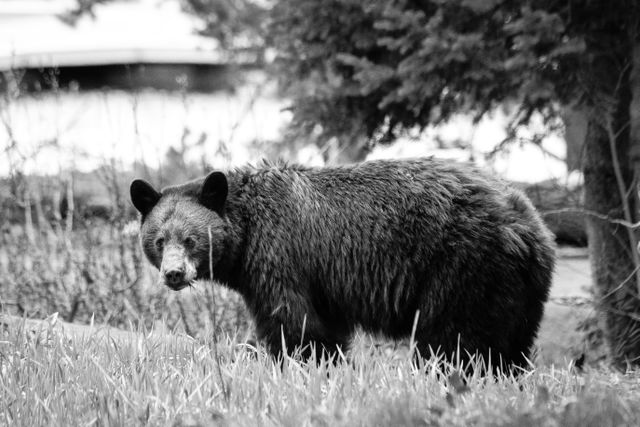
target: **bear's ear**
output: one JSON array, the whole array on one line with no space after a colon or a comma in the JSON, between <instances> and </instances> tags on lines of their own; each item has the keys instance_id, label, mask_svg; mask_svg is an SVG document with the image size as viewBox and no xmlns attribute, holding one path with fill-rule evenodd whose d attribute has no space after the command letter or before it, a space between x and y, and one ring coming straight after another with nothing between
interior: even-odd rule
<instances>
[{"instance_id":1,"label":"bear's ear","mask_svg":"<svg viewBox=\"0 0 640 427\"><path fill-rule=\"evenodd\" d=\"M130 184L130 194L131 200L136 209L144 216L148 214L158 202L161 196L150 184L143 180L137 179Z\"/></svg>"},{"instance_id":2,"label":"bear's ear","mask_svg":"<svg viewBox=\"0 0 640 427\"><path fill-rule=\"evenodd\" d=\"M216 171L211 173L205 178L200 195L199 201L203 205L221 215L223 214L225 204L228 193L228 186L227 179L224 173Z\"/></svg>"}]
</instances>

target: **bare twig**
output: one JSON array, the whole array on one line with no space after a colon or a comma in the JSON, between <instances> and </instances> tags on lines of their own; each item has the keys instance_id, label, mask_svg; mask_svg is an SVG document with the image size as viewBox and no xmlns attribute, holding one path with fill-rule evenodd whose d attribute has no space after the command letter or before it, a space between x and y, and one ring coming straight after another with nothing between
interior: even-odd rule
<instances>
[{"instance_id":1,"label":"bare twig","mask_svg":"<svg viewBox=\"0 0 640 427\"><path fill-rule=\"evenodd\" d=\"M229 405L229 393L226 384L222 375L220 360L218 349L216 313L215 296L212 289L210 293L212 307L211 308L212 312L213 344L214 355L216 362L216 367L226 404ZM212 255L213 255L211 226L208 226L209 254L209 270L211 283L213 281L213 260Z\"/></svg>"},{"instance_id":2,"label":"bare twig","mask_svg":"<svg viewBox=\"0 0 640 427\"><path fill-rule=\"evenodd\" d=\"M66 193L67 203L66 221L65 228L65 242L68 250L71 254L71 234L73 226L73 218L75 209L74 202L73 177L73 171L70 171L68 176Z\"/></svg>"},{"instance_id":3,"label":"bare twig","mask_svg":"<svg viewBox=\"0 0 640 427\"><path fill-rule=\"evenodd\" d=\"M611 152L613 167L619 192L620 194L624 217L626 222L632 223L633 218L629 202L627 196L627 191L622 174L616 146L616 132L614 131L611 117L609 116L606 121L606 128ZM633 260L634 266L637 270L640 269L640 255L636 249L638 244L637 238L634 233L633 228L627 227L627 232ZM640 296L640 270L636 274L636 286Z\"/></svg>"},{"instance_id":4,"label":"bare twig","mask_svg":"<svg viewBox=\"0 0 640 427\"><path fill-rule=\"evenodd\" d=\"M35 241L33 226L33 222L31 208L31 194L27 185L24 192L24 204L25 226L25 230L28 241L32 246Z\"/></svg>"},{"instance_id":5,"label":"bare twig","mask_svg":"<svg viewBox=\"0 0 640 427\"><path fill-rule=\"evenodd\" d=\"M629 221L613 218L603 214L590 210L578 208L561 208L563 209L558 209L541 212L542 217L557 214L570 213L575 214L575 213L593 217L606 221L613 224L617 224L629 229L634 230L640 228L640 222L633 223Z\"/></svg>"},{"instance_id":6,"label":"bare twig","mask_svg":"<svg viewBox=\"0 0 640 427\"><path fill-rule=\"evenodd\" d=\"M619 285L612 289L608 292L600 297L600 300L603 300L614 294L614 293L623 288L630 279L636 275L636 274L640 269L640 267L636 267Z\"/></svg>"}]
</instances>

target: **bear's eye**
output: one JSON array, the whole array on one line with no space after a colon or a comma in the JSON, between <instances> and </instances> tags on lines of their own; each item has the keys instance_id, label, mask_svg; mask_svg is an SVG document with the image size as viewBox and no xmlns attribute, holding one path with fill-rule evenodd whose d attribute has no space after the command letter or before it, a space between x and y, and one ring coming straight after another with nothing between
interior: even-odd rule
<instances>
[{"instance_id":1,"label":"bear's eye","mask_svg":"<svg viewBox=\"0 0 640 427\"><path fill-rule=\"evenodd\" d=\"M191 237L187 237L184 239L184 243L185 247L190 248L196 247L195 246L195 239Z\"/></svg>"},{"instance_id":2,"label":"bear's eye","mask_svg":"<svg viewBox=\"0 0 640 427\"><path fill-rule=\"evenodd\" d=\"M164 246L164 238L158 238L155 242L156 247L158 250L162 250Z\"/></svg>"}]
</instances>

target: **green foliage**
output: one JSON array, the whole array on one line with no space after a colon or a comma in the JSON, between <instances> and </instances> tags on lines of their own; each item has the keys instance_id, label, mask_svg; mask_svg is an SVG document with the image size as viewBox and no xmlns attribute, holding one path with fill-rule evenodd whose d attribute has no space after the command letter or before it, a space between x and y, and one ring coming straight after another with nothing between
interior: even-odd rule
<instances>
[{"instance_id":1,"label":"green foliage","mask_svg":"<svg viewBox=\"0 0 640 427\"><path fill-rule=\"evenodd\" d=\"M356 122L362 125L361 131L370 136L393 137L403 130L440 122L461 111L473 112L479 116L507 100L514 100L522 106L522 120L526 122L533 111L540 111L547 116L555 115L555 102L588 102L594 91L614 89L599 87L591 67L603 54L628 49L638 35L640 4L631 0L616 2L615 7L605 1L578 0L570 2L555 0L508 1L502 0L375 0L364 2L353 0L279 0L273 10L271 28L276 48L280 51L279 61L292 95L295 124L306 131L316 130L319 122L326 137L352 132Z\"/></svg>"}]
</instances>

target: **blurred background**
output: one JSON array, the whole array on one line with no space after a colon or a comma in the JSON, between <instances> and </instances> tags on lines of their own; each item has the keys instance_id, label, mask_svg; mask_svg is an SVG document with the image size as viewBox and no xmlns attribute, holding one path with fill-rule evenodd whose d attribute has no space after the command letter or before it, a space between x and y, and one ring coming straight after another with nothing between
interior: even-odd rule
<instances>
[{"instance_id":1,"label":"blurred background","mask_svg":"<svg viewBox=\"0 0 640 427\"><path fill-rule=\"evenodd\" d=\"M197 177L210 171L275 158L317 166L384 158L434 156L478 163L524 189L543 214L567 255L554 286L555 296L591 299L592 289L585 248L588 240L584 214L583 145L591 118L581 97L562 91L574 81L561 80L557 88L540 83L531 70L530 53L557 61L549 67L580 67L573 60L590 47L587 36L581 45L552 15L564 16L562 10L529 16L525 9L513 8L513 19L493 14L496 1L451 2L462 9L456 17L501 19L510 38L536 31L536 37L498 57L501 68L486 65L496 50L487 34L444 36L423 25L432 16L412 3L336 1L248 0L0 0L0 302L5 313L38 318L57 311L65 321L85 323L92 319L119 327L140 321L149 327L160 320L197 337L214 319L221 330L240 330L249 324L243 306L233 294L206 286L178 295L155 286L155 276L138 250L136 217L128 198L128 184L133 177L143 177L159 187ZM220 308L213 314L208 306L198 306L201 295L216 292ZM580 323L597 340L597 320ZM639 86L632 67L627 67L628 80ZM631 117L637 117L638 108L632 101Z\"/></svg>"}]
</instances>

